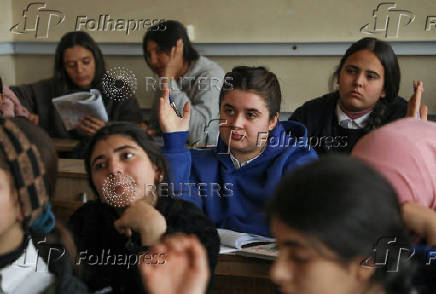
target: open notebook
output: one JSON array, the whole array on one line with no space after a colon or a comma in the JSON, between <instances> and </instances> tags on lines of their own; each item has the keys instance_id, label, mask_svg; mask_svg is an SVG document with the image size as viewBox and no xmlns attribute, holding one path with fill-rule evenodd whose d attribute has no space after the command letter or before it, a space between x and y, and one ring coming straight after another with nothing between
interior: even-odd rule
<instances>
[{"instance_id":1,"label":"open notebook","mask_svg":"<svg viewBox=\"0 0 436 294\"><path fill-rule=\"evenodd\" d=\"M52 100L56 109L60 116L65 126L66 130L70 130L75 129L80 122L79 119L88 115L94 116L106 122L108 121L108 115L103 103L102 97L100 93L97 89L92 89L88 91L83 91L57 97Z\"/></svg>"},{"instance_id":2,"label":"open notebook","mask_svg":"<svg viewBox=\"0 0 436 294\"><path fill-rule=\"evenodd\" d=\"M220 250L220 254L231 253L244 256L250 257L254 257L273 260L277 255L277 249L274 238L270 238L253 234L245 233L240 233L229 230L223 229L217 229L220 239L221 245Z\"/></svg>"}]
</instances>

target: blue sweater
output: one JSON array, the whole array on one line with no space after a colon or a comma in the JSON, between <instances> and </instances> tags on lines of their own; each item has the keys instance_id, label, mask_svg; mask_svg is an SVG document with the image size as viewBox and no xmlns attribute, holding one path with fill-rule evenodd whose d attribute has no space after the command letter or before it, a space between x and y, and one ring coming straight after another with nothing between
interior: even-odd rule
<instances>
[{"instance_id":1,"label":"blue sweater","mask_svg":"<svg viewBox=\"0 0 436 294\"><path fill-rule=\"evenodd\" d=\"M163 151L171 167L169 194L192 202L202 208L215 224L219 227L241 232L247 232L266 236L270 236L265 214L265 206L285 173L297 167L305 164L317 158L317 153L307 144L307 131L303 124L291 121L281 122L270 133L265 150L260 156L236 170L228 152L228 147L220 138L216 147L198 150L194 149L186 149L184 146L189 132L177 132L164 134L164 146Z\"/></svg>"}]
</instances>

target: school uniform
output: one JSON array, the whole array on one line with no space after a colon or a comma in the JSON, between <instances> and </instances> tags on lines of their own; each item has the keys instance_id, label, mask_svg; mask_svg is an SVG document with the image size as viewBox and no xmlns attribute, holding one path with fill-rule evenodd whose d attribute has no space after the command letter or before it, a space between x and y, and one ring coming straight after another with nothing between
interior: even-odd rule
<instances>
[{"instance_id":1,"label":"school uniform","mask_svg":"<svg viewBox=\"0 0 436 294\"><path fill-rule=\"evenodd\" d=\"M204 211L218 227L237 231L269 236L270 234L265 215L265 207L281 178L284 174L317 158L316 152L306 144L306 128L300 123L288 121L289 122L279 122L269 135L264 149L261 154L248 162L235 164L232 158L226 143L220 138L216 147L203 149L186 149L184 145L189 132L165 133L163 152L171 166L171 195L194 203Z\"/></svg>"},{"instance_id":2,"label":"school uniform","mask_svg":"<svg viewBox=\"0 0 436 294\"><path fill-rule=\"evenodd\" d=\"M350 153L352 149L359 139L368 132L364 129L366 120L370 114L357 122L349 118L351 123L345 122L338 113L338 108L339 92L337 91L322 96L306 102L302 106L298 107L295 111L289 118L289 120L301 122L307 127L309 140L310 144L319 154L323 154L331 152ZM389 105L386 113L381 119L382 126L383 125L405 116L407 111L407 103L402 97L395 97Z\"/></svg>"}]
</instances>

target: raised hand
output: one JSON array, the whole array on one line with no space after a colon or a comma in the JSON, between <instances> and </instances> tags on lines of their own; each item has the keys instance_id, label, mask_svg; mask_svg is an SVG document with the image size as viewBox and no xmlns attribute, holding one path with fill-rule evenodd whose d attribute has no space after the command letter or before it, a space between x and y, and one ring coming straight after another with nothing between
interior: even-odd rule
<instances>
[{"instance_id":1,"label":"raised hand","mask_svg":"<svg viewBox=\"0 0 436 294\"><path fill-rule=\"evenodd\" d=\"M160 98L159 113L159 118L161 129L163 133L167 133L185 131L189 131L190 109L190 103L188 102L184 105L183 112L183 118L178 117L175 111L170 104L169 96L170 90L164 87L163 93L163 97Z\"/></svg>"},{"instance_id":2,"label":"raised hand","mask_svg":"<svg viewBox=\"0 0 436 294\"><path fill-rule=\"evenodd\" d=\"M139 270L140 270L144 286L149 294L204 294L206 291L207 283L210 275L207 260L206 250L195 236L189 236L181 234L175 234L166 238L151 250L151 254L155 253L159 255L165 254L165 263L153 265L144 263L139 264Z\"/></svg>"},{"instance_id":3,"label":"raised hand","mask_svg":"<svg viewBox=\"0 0 436 294\"><path fill-rule=\"evenodd\" d=\"M425 105L421 105L421 97L424 90L423 86L423 82L421 80L417 82L413 81L414 92L410 99L409 98L406 117L413 117L418 118L422 120L427 120L428 107ZM419 118L418 115L418 111L419 113Z\"/></svg>"}]
</instances>

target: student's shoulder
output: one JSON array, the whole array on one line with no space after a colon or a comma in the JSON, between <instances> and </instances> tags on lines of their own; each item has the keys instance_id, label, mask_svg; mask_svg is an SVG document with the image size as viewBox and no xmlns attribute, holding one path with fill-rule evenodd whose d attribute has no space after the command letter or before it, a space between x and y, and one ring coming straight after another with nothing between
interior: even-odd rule
<instances>
[{"instance_id":1,"label":"student's shoulder","mask_svg":"<svg viewBox=\"0 0 436 294\"><path fill-rule=\"evenodd\" d=\"M50 96L50 93L53 93L55 89L56 85L55 81L51 78L52 79L45 79L32 83L15 85L10 87L10 89L14 91L16 95L20 97L20 96L31 93L35 95L41 94L45 97L46 96Z\"/></svg>"},{"instance_id":2,"label":"student's shoulder","mask_svg":"<svg viewBox=\"0 0 436 294\"><path fill-rule=\"evenodd\" d=\"M98 200L91 200L84 204L74 212L70 218L70 224L76 224L84 222L88 224L101 221L105 218L111 217L114 213L113 209L112 209L107 205Z\"/></svg>"},{"instance_id":3,"label":"student's shoulder","mask_svg":"<svg viewBox=\"0 0 436 294\"><path fill-rule=\"evenodd\" d=\"M163 197L161 196L156 206L156 208L165 218L170 225L175 226L190 224L193 222L201 222L209 226L214 226L210 220L198 206L188 201L181 199L176 196L172 197Z\"/></svg>"},{"instance_id":4,"label":"student's shoulder","mask_svg":"<svg viewBox=\"0 0 436 294\"><path fill-rule=\"evenodd\" d=\"M296 109L289 118L289 120L298 121L304 123L307 127L311 128L313 123L318 124L320 118L325 117L331 115L334 111L337 102L338 96L337 92L333 92L313 99L305 102L304 104Z\"/></svg>"},{"instance_id":5,"label":"student's shoulder","mask_svg":"<svg viewBox=\"0 0 436 294\"><path fill-rule=\"evenodd\" d=\"M329 93L319 97L310 100L305 102L300 108L305 109L311 111L325 111L325 107L327 107L332 105L336 105L336 102L338 98L336 91L332 93Z\"/></svg>"},{"instance_id":6,"label":"student's shoulder","mask_svg":"<svg viewBox=\"0 0 436 294\"><path fill-rule=\"evenodd\" d=\"M221 78L225 75L224 71L221 66L220 66L215 62L203 56L200 56L198 60L194 61L195 63L192 70L195 73L200 76L209 76L219 78Z\"/></svg>"},{"instance_id":7,"label":"student's shoulder","mask_svg":"<svg viewBox=\"0 0 436 294\"><path fill-rule=\"evenodd\" d=\"M23 84L17 85L13 87L19 88L22 87L30 87L39 89L40 88L54 88L56 85L56 83L54 79L53 78L49 78L47 79L43 79L33 83Z\"/></svg>"},{"instance_id":8,"label":"student's shoulder","mask_svg":"<svg viewBox=\"0 0 436 294\"><path fill-rule=\"evenodd\" d=\"M397 96L392 100L391 105L397 109L402 110L407 110L408 101L403 98L404 97Z\"/></svg>"},{"instance_id":9,"label":"student's shoulder","mask_svg":"<svg viewBox=\"0 0 436 294\"><path fill-rule=\"evenodd\" d=\"M405 116L407 112L407 108L408 102L403 98L399 96L396 96L390 103L388 109L387 121L389 122L397 119L405 117Z\"/></svg>"},{"instance_id":10,"label":"student's shoulder","mask_svg":"<svg viewBox=\"0 0 436 294\"><path fill-rule=\"evenodd\" d=\"M192 148L190 149L191 157L191 166L193 170L200 172L202 175L205 171L214 169L214 167L218 164L217 149L216 147L208 147L206 148Z\"/></svg>"},{"instance_id":11,"label":"student's shoulder","mask_svg":"<svg viewBox=\"0 0 436 294\"><path fill-rule=\"evenodd\" d=\"M189 211L197 213L202 213L201 209L199 208L194 204L188 201L186 201L182 199L177 198L177 196L173 197L165 197L161 196L158 202L156 207L163 215L167 215L171 214L178 215L184 211L186 210Z\"/></svg>"}]
</instances>

